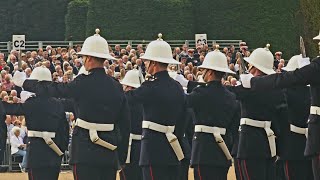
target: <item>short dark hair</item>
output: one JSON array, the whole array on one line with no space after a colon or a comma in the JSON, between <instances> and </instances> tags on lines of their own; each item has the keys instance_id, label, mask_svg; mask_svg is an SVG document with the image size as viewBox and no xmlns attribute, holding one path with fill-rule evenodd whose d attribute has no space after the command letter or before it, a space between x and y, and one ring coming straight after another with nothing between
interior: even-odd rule
<instances>
[{"instance_id":1,"label":"short dark hair","mask_svg":"<svg viewBox=\"0 0 320 180\"><path fill-rule=\"evenodd\" d=\"M164 63L158 62L159 66L163 68L167 68L168 64Z\"/></svg>"},{"instance_id":2,"label":"short dark hair","mask_svg":"<svg viewBox=\"0 0 320 180\"><path fill-rule=\"evenodd\" d=\"M226 73L225 72L217 71L213 70L213 72L216 78L218 79L222 79L225 75Z\"/></svg>"}]
</instances>

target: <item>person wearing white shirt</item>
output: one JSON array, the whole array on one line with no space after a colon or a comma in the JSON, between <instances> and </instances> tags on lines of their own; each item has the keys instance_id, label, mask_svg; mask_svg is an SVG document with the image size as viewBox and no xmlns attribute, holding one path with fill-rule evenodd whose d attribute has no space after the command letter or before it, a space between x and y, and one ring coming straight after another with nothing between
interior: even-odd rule
<instances>
[{"instance_id":1,"label":"person wearing white shirt","mask_svg":"<svg viewBox=\"0 0 320 180\"><path fill-rule=\"evenodd\" d=\"M22 163L20 164L19 165L22 171L24 171L26 167L27 158L26 153L26 149L25 151L26 145L25 143L24 145L22 138L18 135L20 135L20 128L16 126L12 128L12 131L14 135L10 137L11 151L11 155L19 155L23 157Z\"/></svg>"}]
</instances>

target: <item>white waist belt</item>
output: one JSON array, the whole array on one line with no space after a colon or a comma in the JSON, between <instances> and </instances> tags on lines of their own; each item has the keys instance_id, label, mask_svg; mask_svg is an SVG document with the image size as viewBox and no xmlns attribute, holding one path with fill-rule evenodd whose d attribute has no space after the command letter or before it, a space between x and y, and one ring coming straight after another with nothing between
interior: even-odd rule
<instances>
[{"instance_id":1,"label":"white waist belt","mask_svg":"<svg viewBox=\"0 0 320 180\"><path fill-rule=\"evenodd\" d=\"M304 128L298 127L292 124L290 124L290 131L295 132L293 133L301 134L306 136L307 139L308 136L308 128Z\"/></svg>"},{"instance_id":2,"label":"white waist belt","mask_svg":"<svg viewBox=\"0 0 320 180\"><path fill-rule=\"evenodd\" d=\"M226 134L226 130L225 128L215 127L208 126L204 125L195 125L195 132L199 132L213 134L214 137L219 146L225 155L228 160L231 160L232 158L232 157L221 135L225 135Z\"/></svg>"},{"instance_id":3,"label":"white waist belt","mask_svg":"<svg viewBox=\"0 0 320 180\"><path fill-rule=\"evenodd\" d=\"M52 139L53 138L55 138L56 133L54 132L38 131L36 131L28 130L28 137L35 137L44 139L44 140L49 147L56 153L60 156L64 154L54 142Z\"/></svg>"},{"instance_id":4,"label":"white waist belt","mask_svg":"<svg viewBox=\"0 0 320 180\"><path fill-rule=\"evenodd\" d=\"M83 120L79 118L77 118L75 125L85 129L89 130L89 132L90 140L94 143L98 145L102 146L113 151L114 150L118 147L116 146L115 146L99 138L97 131L113 131L114 128L114 124L106 124L90 123Z\"/></svg>"},{"instance_id":5,"label":"white waist belt","mask_svg":"<svg viewBox=\"0 0 320 180\"><path fill-rule=\"evenodd\" d=\"M177 138L173 133L175 128L175 126L167 126L159 124L149 121L143 121L142 124L142 128L147 129L148 129L163 133L166 135L167 139L174 151L179 161L181 161L184 157L184 155L181 147L179 142Z\"/></svg>"},{"instance_id":6,"label":"white waist belt","mask_svg":"<svg viewBox=\"0 0 320 180\"><path fill-rule=\"evenodd\" d=\"M271 157L277 156L276 155L276 150L275 137L276 137L274 133L271 128L271 121L260 121L254 120L247 118L241 118L240 123L240 125L246 125L264 129L267 135L268 140L269 144L270 151L271 153Z\"/></svg>"},{"instance_id":7,"label":"white waist belt","mask_svg":"<svg viewBox=\"0 0 320 180\"><path fill-rule=\"evenodd\" d=\"M129 142L128 150L127 155L126 163L130 163L131 155L131 149L132 141L135 140L140 140L142 139L142 135L139 135L130 133Z\"/></svg>"},{"instance_id":8,"label":"white waist belt","mask_svg":"<svg viewBox=\"0 0 320 180\"><path fill-rule=\"evenodd\" d=\"M320 115L320 107L315 106L311 106L310 109L310 114L316 115Z\"/></svg>"}]
</instances>

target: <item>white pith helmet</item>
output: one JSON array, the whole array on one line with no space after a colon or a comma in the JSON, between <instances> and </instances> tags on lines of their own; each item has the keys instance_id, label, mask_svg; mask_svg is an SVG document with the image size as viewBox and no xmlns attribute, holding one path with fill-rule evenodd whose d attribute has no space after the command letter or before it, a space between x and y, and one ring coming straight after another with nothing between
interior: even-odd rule
<instances>
[{"instance_id":1,"label":"white pith helmet","mask_svg":"<svg viewBox=\"0 0 320 180\"><path fill-rule=\"evenodd\" d=\"M140 59L144 59L159 62L167 64L180 64L180 62L179 62L174 59L173 59L171 47L167 42L162 39L162 35L160 32L158 35L158 39L149 43L146 50L144 55L140 57L142 58Z\"/></svg>"},{"instance_id":2,"label":"white pith helmet","mask_svg":"<svg viewBox=\"0 0 320 180\"><path fill-rule=\"evenodd\" d=\"M50 70L48 68L41 66L40 67L36 67L32 72L29 78L30 79L41 81L52 81L52 78Z\"/></svg>"},{"instance_id":3,"label":"white pith helmet","mask_svg":"<svg viewBox=\"0 0 320 180\"><path fill-rule=\"evenodd\" d=\"M209 69L222 72L230 73L234 74L236 73L229 69L227 59L225 55L219 51L219 45L216 45L216 49L215 50L210 52L206 55L202 65L201 65L197 68L204 69Z\"/></svg>"},{"instance_id":4,"label":"white pith helmet","mask_svg":"<svg viewBox=\"0 0 320 180\"><path fill-rule=\"evenodd\" d=\"M104 38L99 35L100 31L99 29L96 29L96 34L87 38L84 42L83 46L80 52L79 52L76 54L83 55L91 56L95 57L113 60L116 59L110 55L108 46L109 47L107 42Z\"/></svg>"},{"instance_id":5,"label":"white pith helmet","mask_svg":"<svg viewBox=\"0 0 320 180\"><path fill-rule=\"evenodd\" d=\"M302 59L302 55L300 54L301 55L296 55L292 57L291 58L286 66L282 68L283 70L288 71L293 71L299 68L298 62L300 58L301 59Z\"/></svg>"},{"instance_id":6,"label":"white pith helmet","mask_svg":"<svg viewBox=\"0 0 320 180\"><path fill-rule=\"evenodd\" d=\"M258 69L267 75L276 73L273 69L273 65L274 61L273 56L269 49L270 45L271 44L267 44L266 47L267 48L258 48L252 52L250 56L243 59L246 61L250 64Z\"/></svg>"},{"instance_id":7,"label":"white pith helmet","mask_svg":"<svg viewBox=\"0 0 320 180\"><path fill-rule=\"evenodd\" d=\"M140 86L144 81L144 79L142 75L141 77L139 70L135 69L128 71L125 76L121 82L121 84L136 88L140 87Z\"/></svg>"}]
</instances>

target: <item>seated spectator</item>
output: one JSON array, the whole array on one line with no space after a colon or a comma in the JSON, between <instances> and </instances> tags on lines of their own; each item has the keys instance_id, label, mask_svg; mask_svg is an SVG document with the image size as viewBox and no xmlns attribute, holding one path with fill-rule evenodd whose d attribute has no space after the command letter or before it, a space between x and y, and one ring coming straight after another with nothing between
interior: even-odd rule
<instances>
[{"instance_id":1,"label":"seated spectator","mask_svg":"<svg viewBox=\"0 0 320 180\"><path fill-rule=\"evenodd\" d=\"M7 95L3 97L5 98L2 99L2 101L8 102L9 100L9 96Z\"/></svg>"},{"instance_id":2,"label":"seated spectator","mask_svg":"<svg viewBox=\"0 0 320 180\"><path fill-rule=\"evenodd\" d=\"M127 62L126 67L125 66L126 71L132 70L133 66L132 68L132 63L131 62Z\"/></svg>"},{"instance_id":3,"label":"seated spectator","mask_svg":"<svg viewBox=\"0 0 320 180\"><path fill-rule=\"evenodd\" d=\"M29 78L32 72L31 68L26 68L25 71L27 79L28 78Z\"/></svg>"},{"instance_id":4,"label":"seated spectator","mask_svg":"<svg viewBox=\"0 0 320 180\"><path fill-rule=\"evenodd\" d=\"M17 96L17 91L15 90L11 90L10 95L10 96L15 97L13 96Z\"/></svg>"},{"instance_id":5,"label":"seated spectator","mask_svg":"<svg viewBox=\"0 0 320 180\"><path fill-rule=\"evenodd\" d=\"M11 134L10 133L14 126L11 122L11 116L10 115L6 115L6 117L5 122L7 127L7 131L8 139L10 139Z\"/></svg>"},{"instance_id":6,"label":"seated spectator","mask_svg":"<svg viewBox=\"0 0 320 180\"><path fill-rule=\"evenodd\" d=\"M6 91L2 91L0 94L1 101L2 100L3 100L5 96L8 96L8 93Z\"/></svg>"},{"instance_id":7,"label":"seated spectator","mask_svg":"<svg viewBox=\"0 0 320 180\"><path fill-rule=\"evenodd\" d=\"M22 163L19 163L19 165L21 169L22 172L24 172L26 167L27 158L26 153L26 144L23 143L23 139L20 136L20 128L18 127L14 127L13 129L12 127L13 136L10 137L11 151L11 155L18 155L23 157Z\"/></svg>"},{"instance_id":8,"label":"seated spectator","mask_svg":"<svg viewBox=\"0 0 320 180\"><path fill-rule=\"evenodd\" d=\"M27 135L27 128L24 126L22 126L22 122L15 116L13 116L11 117L11 121L13 121L13 123L14 127L18 127L20 130L20 135L19 135L23 140ZM14 133L10 134L13 135L13 134Z\"/></svg>"},{"instance_id":9,"label":"seated spectator","mask_svg":"<svg viewBox=\"0 0 320 180\"><path fill-rule=\"evenodd\" d=\"M8 74L6 74L3 82L2 83L2 91L11 91L13 89L14 85L12 81L11 80L11 76Z\"/></svg>"}]
</instances>

